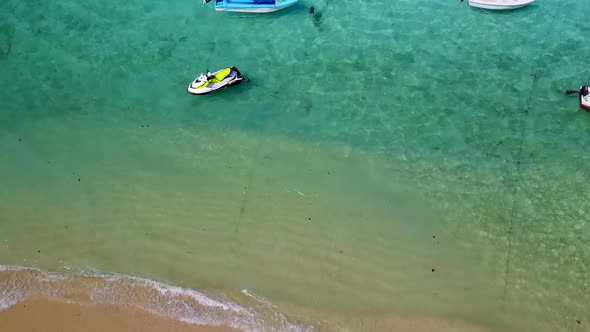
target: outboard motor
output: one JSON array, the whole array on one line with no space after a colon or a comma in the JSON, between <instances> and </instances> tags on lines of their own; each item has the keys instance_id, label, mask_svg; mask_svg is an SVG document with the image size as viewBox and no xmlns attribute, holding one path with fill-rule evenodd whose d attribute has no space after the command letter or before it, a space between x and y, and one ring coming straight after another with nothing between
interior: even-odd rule
<instances>
[{"instance_id":1,"label":"outboard motor","mask_svg":"<svg viewBox=\"0 0 590 332\"><path fill-rule=\"evenodd\" d=\"M586 96L590 93L589 89L590 90L588 86L582 86L582 87L579 92L581 96Z\"/></svg>"},{"instance_id":2,"label":"outboard motor","mask_svg":"<svg viewBox=\"0 0 590 332\"><path fill-rule=\"evenodd\" d=\"M583 87L579 90L566 90L566 94L570 95L571 94L580 94L582 93L582 89Z\"/></svg>"}]
</instances>

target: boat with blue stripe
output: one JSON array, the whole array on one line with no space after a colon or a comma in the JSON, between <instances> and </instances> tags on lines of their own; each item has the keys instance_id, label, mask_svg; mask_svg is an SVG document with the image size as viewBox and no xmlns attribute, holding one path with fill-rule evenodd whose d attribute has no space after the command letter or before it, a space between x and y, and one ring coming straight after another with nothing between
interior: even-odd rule
<instances>
[{"instance_id":1,"label":"boat with blue stripe","mask_svg":"<svg viewBox=\"0 0 590 332\"><path fill-rule=\"evenodd\" d=\"M536 0L469 0L469 5L472 7L494 10L508 10L520 8L529 5Z\"/></svg>"},{"instance_id":2,"label":"boat with blue stripe","mask_svg":"<svg viewBox=\"0 0 590 332\"><path fill-rule=\"evenodd\" d=\"M257 13L267 13L277 11L288 7L296 3L299 0L215 0L215 10L218 11L238 12Z\"/></svg>"}]
</instances>

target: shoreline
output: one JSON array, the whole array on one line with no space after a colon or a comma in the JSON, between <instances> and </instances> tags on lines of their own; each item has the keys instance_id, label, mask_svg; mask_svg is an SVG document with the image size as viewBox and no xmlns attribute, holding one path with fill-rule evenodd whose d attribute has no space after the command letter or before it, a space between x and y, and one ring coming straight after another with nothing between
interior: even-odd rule
<instances>
[{"instance_id":1,"label":"shoreline","mask_svg":"<svg viewBox=\"0 0 590 332\"><path fill-rule=\"evenodd\" d=\"M55 300L37 298L19 302L13 306L0 311L0 331L23 332L35 331L40 332L76 332L80 331L91 332L100 332L104 331L117 332L139 331L146 332L239 332L239 330L227 327L196 325L152 314L146 311L115 305L91 304L82 304L63 302Z\"/></svg>"},{"instance_id":2,"label":"shoreline","mask_svg":"<svg viewBox=\"0 0 590 332\"><path fill-rule=\"evenodd\" d=\"M483 332L500 331L503 329L492 329L457 318L431 316L427 317L390 312L329 312L282 302L272 303L250 292L243 292L241 299L229 297L222 300L210 297L198 290L181 288L145 279L119 275L66 275L47 272L33 268L0 265L0 309L0 326L0 331L25 332L38 331L53 332L96 332L103 331L124 332L131 331L154 332L160 331L181 332L291 331L295 332L326 331L340 331L344 330L374 332L386 331L403 332Z\"/></svg>"},{"instance_id":3,"label":"shoreline","mask_svg":"<svg viewBox=\"0 0 590 332\"><path fill-rule=\"evenodd\" d=\"M22 301L12 306L0 311L0 331L23 332L105 332L127 332L131 331L154 332L243 332L244 330L223 326L202 325L187 323L173 318L156 315L140 309L125 307L121 305L101 304L83 304L43 298L35 298ZM425 319L416 320L394 316L383 316L375 315L356 320L344 320L340 323L348 322L348 329L376 332L380 331L409 332L491 332L488 329L473 327L456 322Z\"/></svg>"}]
</instances>

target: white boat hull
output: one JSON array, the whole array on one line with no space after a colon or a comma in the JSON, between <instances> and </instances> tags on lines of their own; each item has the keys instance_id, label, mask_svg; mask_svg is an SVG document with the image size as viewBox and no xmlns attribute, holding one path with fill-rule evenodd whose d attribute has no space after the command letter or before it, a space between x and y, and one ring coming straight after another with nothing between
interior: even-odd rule
<instances>
[{"instance_id":1,"label":"white boat hull","mask_svg":"<svg viewBox=\"0 0 590 332\"><path fill-rule=\"evenodd\" d=\"M292 3L285 6L280 6L282 7L277 6L273 7L259 8L251 7L253 8L215 8L215 11L222 12L246 13L256 13L260 14L269 13L275 12L293 5Z\"/></svg>"},{"instance_id":2,"label":"white boat hull","mask_svg":"<svg viewBox=\"0 0 590 332\"><path fill-rule=\"evenodd\" d=\"M269 13L278 11L282 9L289 7L297 1L288 3L284 5L279 5L266 7L258 6L260 7L255 6L247 7L229 7L231 6L223 7L216 7L215 10L221 12L231 12L254 13Z\"/></svg>"},{"instance_id":3,"label":"white boat hull","mask_svg":"<svg viewBox=\"0 0 590 332\"><path fill-rule=\"evenodd\" d=\"M536 0L469 0L469 5L473 7L492 10L510 10L520 8L529 5Z\"/></svg>"},{"instance_id":4,"label":"white boat hull","mask_svg":"<svg viewBox=\"0 0 590 332\"><path fill-rule=\"evenodd\" d=\"M585 96L584 97L581 93L580 96L580 104L581 108L585 110L590 111L590 93L589 93ZM581 90L584 88L582 87L579 89ZM588 89L590 89L589 87Z\"/></svg>"}]
</instances>

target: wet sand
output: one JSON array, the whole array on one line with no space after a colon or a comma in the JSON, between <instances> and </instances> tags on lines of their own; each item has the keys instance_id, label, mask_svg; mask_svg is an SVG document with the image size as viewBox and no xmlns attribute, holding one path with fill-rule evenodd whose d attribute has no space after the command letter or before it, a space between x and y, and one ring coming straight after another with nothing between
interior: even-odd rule
<instances>
[{"instance_id":1,"label":"wet sand","mask_svg":"<svg viewBox=\"0 0 590 332\"><path fill-rule=\"evenodd\" d=\"M125 308L123 306L69 303L43 299L36 299L21 302L0 312L0 331L23 332L104 332L128 332L132 331L145 332L239 332L239 330L225 327L207 326L190 324L160 316L156 316L140 310ZM419 320L407 319L391 316L368 316L361 319L353 319L345 323L354 331L445 332L489 332L489 330L473 327L468 327L458 322L423 319ZM331 316L333 321L341 320Z\"/></svg>"},{"instance_id":2,"label":"wet sand","mask_svg":"<svg viewBox=\"0 0 590 332\"><path fill-rule=\"evenodd\" d=\"M0 331L26 332L77 332L81 331L90 332L108 331L113 332L127 332L131 331L152 332L237 332L238 330L222 327L214 327L189 324L153 315L142 311L111 305L84 305L60 302L42 299L22 301L14 306L0 312Z\"/></svg>"}]
</instances>

